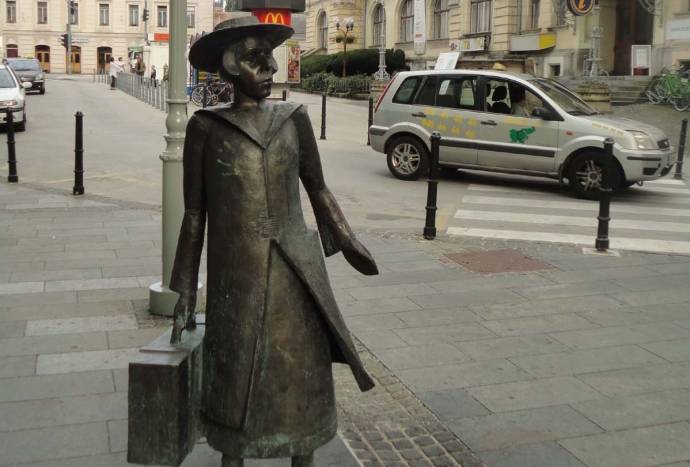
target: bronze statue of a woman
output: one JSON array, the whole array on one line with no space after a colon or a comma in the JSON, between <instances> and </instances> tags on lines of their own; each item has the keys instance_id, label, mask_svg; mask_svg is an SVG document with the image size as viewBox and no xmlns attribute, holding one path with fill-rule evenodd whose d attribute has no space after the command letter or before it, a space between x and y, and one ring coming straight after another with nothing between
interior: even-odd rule
<instances>
[{"instance_id":1,"label":"bronze statue of a woman","mask_svg":"<svg viewBox=\"0 0 690 467\"><path fill-rule=\"evenodd\" d=\"M255 16L228 20L192 44L188 58L195 68L219 74L234 84L234 103L197 111L189 121L184 148L184 191L185 209L170 287L181 295L176 307L172 343L178 342L184 328L193 328L199 265L207 222L208 286L202 374L202 412L208 444L223 454L223 467L241 467L245 458L292 457L293 467L313 467L313 451L336 435L337 421L331 363L347 363L363 392L375 385L362 365L332 293L321 249L329 256L341 251L350 264L364 274L378 274L376 264L367 249L357 240L324 180L317 145L306 109L297 104L267 101L277 67L271 51L294 33L288 26L259 23ZM317 220L319 234L307 228L301 208L299 180L306 189Z\"/></svg>"}]
</instances>

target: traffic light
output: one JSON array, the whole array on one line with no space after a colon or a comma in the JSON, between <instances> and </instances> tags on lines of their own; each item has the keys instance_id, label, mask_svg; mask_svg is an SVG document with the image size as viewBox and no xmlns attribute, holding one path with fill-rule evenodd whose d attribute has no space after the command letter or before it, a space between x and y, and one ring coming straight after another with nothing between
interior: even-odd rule
<instances>
[{"instance_id":1,"label":"traffic light","mask_svg":"<svg viewBox=\"0 0 690 467\"><path fill-rule=\"evenodd\" d=\"M146 22L148 21L149 17L149 10L145 8L143 10L143 21Z\"/></svg>"},{"instance_id":2,"label":"traffic light","mask_svg":"<svg viewBox=\"0 0 690 467\"><path fill-rule=\"evenodd\" d=\"M68 42L69 40L68 35L67 33L60 35L60 43L66 50L68 47Z\"/></svg>"},{"instance_id":3,"label":"traffic light","mask_svg":"<svg viewBox=\"0 0 690 467\"><path fill-rule=\"evenodd\" d=\"M70 0L69 3L69 13L70 15L74 15L75 14L75 10L77 6L77 2L73 0Z\"/></svg>"}]
</instances>

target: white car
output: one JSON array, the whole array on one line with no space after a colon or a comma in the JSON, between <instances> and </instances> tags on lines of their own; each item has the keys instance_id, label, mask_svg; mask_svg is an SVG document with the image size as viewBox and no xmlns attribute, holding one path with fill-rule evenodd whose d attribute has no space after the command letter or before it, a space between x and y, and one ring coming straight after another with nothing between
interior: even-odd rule
<instances>
[{"instance_id":1,"label":"white car","mask_svg":"<svg viewBox=\"0 0 690 467\"><path fill-rule=\"evenodd\" d=\"M25 90L31 88L31 83L27 82L21 83L11 69L4 64L0 64L0 123L6 124L7 114L7 110L13 110L13 119L15 128L19 131L24 131L26 127L26 109Z\"/></svg>"},{"instance_id":2,"label":"white car","mask_svg":"<svg viewBox=\"0 0 690 467\"><path fill-rule=\"evenodd\" d=\"M547 177L567 182L577 197L598 198L605 157L603 143L607 137L613 138L615 166L612 183L617 188L665 176L676 162L676 155L666 135L658 128L633 120L601 115L575 94L556 81L532 76L485 70L429 71L401 72L393 79L377 104L373 125L369 129L371 148L387 155L388 168L399 179L412 180L425 174L429 166L430 135L437 130L442 137L439 153L439 166L453 169L471 169Z\"/></svg>"}]
</instances>

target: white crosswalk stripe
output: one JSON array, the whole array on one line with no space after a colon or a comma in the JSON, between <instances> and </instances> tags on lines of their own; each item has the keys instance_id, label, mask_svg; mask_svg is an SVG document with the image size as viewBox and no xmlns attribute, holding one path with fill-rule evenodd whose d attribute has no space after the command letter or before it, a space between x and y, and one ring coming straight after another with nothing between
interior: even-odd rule
<instances>
[{"instance_id":1,"label":"white crosswalk stripe","mask_svg":"<svg viewBox=\"0 0 690 467\"><path fill-rule=\"evenodd\" d=\"M565 191L558 192L546 191L537 187L507 186L497 186L485 184L470 184L447 228L447 235L576 244L592 246L596 237L598 202L568 198ZM610 230L611 248L616 249L690 255L690 188L686 182L669 178L646 183L643 187L636 187L615 196L611 204L611 217Z\"/></svg>"}]
</instances>

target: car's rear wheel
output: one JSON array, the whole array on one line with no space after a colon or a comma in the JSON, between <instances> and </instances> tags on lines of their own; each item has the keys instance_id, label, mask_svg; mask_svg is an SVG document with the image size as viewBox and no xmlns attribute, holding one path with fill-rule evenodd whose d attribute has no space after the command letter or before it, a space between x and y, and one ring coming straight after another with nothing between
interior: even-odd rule
<instances>
[{"instance_id":1,"label":"car's rear wheel","mask_svg":"<svg viewBox=\"0 0 690 467\"><path fill-rule=\"evenodd\" d=\"M26 123L27 119L26 116L26 112L24 109L22 121L18 123L15 124L15 131L17 131L22 132L26 130Z\"/></svg>"},{"instance_id":2,"label":"car's rear wheel","mask_svg":"<svg viewBox=\"0 0 690 467\"><path fill-rule=\"evenodd\" d=\"M43 86L40 90L40 94L42 95L46 94L44 93L46 92L44 87Z\"/></svg>"},{"instance_id":3,"label":"car's rear wheel","mask_svg":"<svg viewBox=\"0 0 690 467\"><path fill-rule=\"evenodd\" d=\"M600 194L600 189L602 181L604 162L607 155L600 152L588 152L577 155L570 164L568 172L568 179L570 187L575 195L580 198L589 199L598 199ZM612 162L612 181L611 186L614 191L620 188L623 177L620 170L615 162Z\"/></svg>"},{"instance_id":4,"label":"car's rear wheel","mask_svg":"<svg viewBox=\"0 0 690 467\"><path fill-rule=\"evenodd\" d=\"M387 154L387 162L390 172L397 178L404 180L415 180L428 173L429 155L427 148L416 138L409 136L404 136L395 139L389 144L389 148Z\"/></svg>"}]
</instances>

